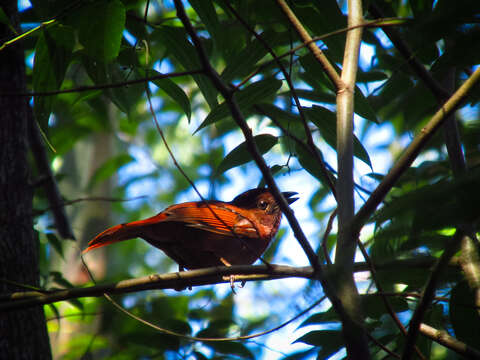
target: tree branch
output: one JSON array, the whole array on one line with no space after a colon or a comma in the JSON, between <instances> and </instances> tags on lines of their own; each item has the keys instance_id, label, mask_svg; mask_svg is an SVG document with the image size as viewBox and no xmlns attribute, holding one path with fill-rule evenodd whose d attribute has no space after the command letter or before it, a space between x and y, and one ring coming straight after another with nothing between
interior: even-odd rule
<instances>
[{"instance_id":1,"label":"tree branch","mask_svg":"<svg viewBox=\"0 0 480 360\"><path fill-rule=\"evenodd\" d=\"M418 59L408 45L402 38L396 29L385 27L382 29L395 47L403 56L412 69L432 92L440 103L441 104L449 98L450 94L432 77L430 73ZM378 18L384 18L384 13L375 3L371 2L368 9L371 14Z\"/></svg>"},{"instance_id":2,"label":"tree branch","mask_svg":"<svg viewBox=\"0 0 480 360\"><path fill-rule=\"evenodd\" d=\"M321 65L327 76L334 85L337 91L337 92L344 88L345 86L342 80L333 66L327 58L315 43L312 38L295 15L288 5L285 0L277 0L278 5L284 13L295 30L299 36L317 60Z\"/></svg>"},{"instance_id":3,"label":"tree branch","mask_svg":"<svg viewBox=\"0 0 480 360\"><path fill-rule=\"evenodd\" d=\"M436 329L426 324L422 323L420 326L420 331L423 335L440 344L446 347L467 358L474 359L480 359L480 351L471 347L464 343L450 336L447 332Z\"/></svg>"},{"instance_id":4,"label":"tree branch","mask_svg":"<svg viewBox=\"0 0 480 360\"><path fill-rule=\"evenodd\" d=\"M193 286L209 285L228 282L231 280L222 278L231 275L236 275L237 280L253 281L277 279L294 277L314 279L316 275L313 267L295 267L280 265L270 264L268 265L237 265L229 267L216 267L187 271L162 274L156 274L144 277L125 280L114 283L78 288L55 290L45 290L39 289L32 291L24 291L0 295L0 313L4 311L23 308L84 297L101 297L104 293L115 294L121 294L156 289L177 289ZM384 263L375 264L376 270L410 269L414 268L421 269L430 269L435 263L437 259L433 257L426 257L404 260L396 260ZM354 265L355 272L369 271L370 267L366 262L359 262ZM447 265L454 270L461 271L458 259L452 259ZM0 279L0 282L5 282L5 279Z\"/></svg>"},{"instance_id":5,"label":"tree branch","mask_svg":"<svg viewBox=\"0 0 480 360\"><path fill-rule=\"evenodd\" d=\"M461 240L464 236L464 232L457 230L455 234L450 238L445 247L445 249L431 273L422 297L409 323L409 329L407 335L403 354L401 359L406 360L411 359L419 331L420 325L422 322L424 315L435 295L435 291L442 272L447 265L451 258L459 248Z\"/></svg>"},{"instance_id":6,"label":"tree branch","mask_svg":"<svg viewBox=\"0 0 480 360\"><path fill-rule=\"evenodd\" d=\"M278 279L288 277L313 278L314 272L312 267L294 267L268 264L270 265L245 265L225 267L213 267L189 271L161 274L156 274L136 279L130 279L108 284L87 287L48 291L37 291L19 292L7 295L3 295L0 299L0 312L40 305L84 297L99 297L106 293L111 294L121 294L148 290L171 289L184 289L191 286L210 285L220 283L230 283L229 275L235 275L236 280L247 281L273 279Z\"/></svg>"},{"instance_id":7,"label":"tree branch","mask_svg":"<svg viewBox=\"0 0 480 360\"><path fill-rule=\"evenodd\" d=\"M104 84L100 84L89 86L82 86L74 88L59 90L40 92L6 92L0 91L0 96L20 96L29 97L46 96L50 96L68 93L85 92L85 91L100 90L114 88L124 87L128 85L141 84L147 81L157 80L167 78L171 78L192 75L199 74L203 73L203 70L190 70L192 71L177 72L173 73L161 74L138 79L129 80L115 83Z\"/></svg>"},{"instance_id":8,"label":"tree branch","mask_svg":"<svg viewBox=\"0 0 480 360\"><path fill-rule=\"evenodd\" d=\"M76 240L65 210L65 204L58 188L57 183L51 169L47 154L44 147L37 122L34 120L31 108L29 106L28 113L28 130L29 144L31 148L31 153L35 161L37 169L40 175L45 177L45 181L42 182L48 202L50 206L58 233L62 238Z\"/></svg>"},{"instance_id":9,"label":"tree branch","mask_svg":"<svg viewBox=\"0 0 480 360\"><path fill-rule=\"evenodd\" d=\"M302 122L307 140L307 144L310 152L316 161L319 167L321 172L324 176L332 194L336 199L336 191L334 183L331 178L331 176L327 169L320 153L318 149L315 145L313 139L310 129L298 96L293 83L289 74L277 55L270 46L259 33L258 35L253 28L245 21L227 1L224 1L225 6L231 11L239 22L261 43L274 59L287 82L289 88L299 113L300 118Z\"/></svg>"},{"instance_id":10,"label":"tree branch","mask_svg":"<svg viewBox=\"0 0 480 360\"><path fill-rule=\"evenodd\" d=\"M366 359L370 357L367 333L364 324L364 317L360 298L353 275L353 268L357 239L356 235L351 231L350 224L354 215L354 194L353 165L354 94L359 54L363 28L358 28L347 32L342 69L340 87L337 87L337 163L338 173L337 182L338 224L337 245L335 259L335 266L338 270L338 277L335 282L339 297L346 311L341 318L342 322L342 332L345 340L348 357L352 359ZM348 0L348 27L359 25L363 23L362 8L361 0Z\"/></svg>"},{"instance_id":11,"label":"tree branch","mask_svg":"<svg viewBox=\"0 0 480 360\"><path fill-rule=\"evenodd\" d=\"M448 116L458 108L477 82L480 80L480 68L478 68L434 115L426 125L410 144L402 153L402 155L374 191L355 216L352 223L352 231L358 234L363 226L399 178L412 163L425 145L439 128L446 120Z\"/></svg>"}]
</instances>

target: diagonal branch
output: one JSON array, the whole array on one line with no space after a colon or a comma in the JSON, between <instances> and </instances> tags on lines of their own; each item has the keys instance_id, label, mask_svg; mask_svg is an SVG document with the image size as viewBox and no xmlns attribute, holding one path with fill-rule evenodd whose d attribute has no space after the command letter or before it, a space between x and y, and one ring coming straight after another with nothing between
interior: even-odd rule
<instances>
[{"instance_id":1,"label":"diagonal branch","mask_svg":"<svg viewBox=\"0 0 480 360\"><path fill-rule=\"evenodd\" d=\"M416 57L408 45L395 29L382 29L397 49L404 57L412 69L436 98L438 103L442 105L454 90L455 82L455 68L449 69L441 85ZM453 175L457 178L465 174L467 170L465 159L462 149L459 133L453 111L445 120L444 130L445 140ZM480 267L474 256L470 258L469 254L476 254L475 230L471 224L460 224L459 229L469 235L462 238L461 245L463 259L462 264L463 269L471 287L475 289L476 293L480 293L478 276ZM381 9L376 5L372 3L368 9L375 17L383 17L384 15ZM415 341L412 339L409 344L409 348L405 348L405 353L411 354L411 348ZM451 46L452 40L447 38L446 43L447 47ZM480 303L480 296L477 295L477 304ZM421 332L421 325L418 320L416 322L420 327ZM411 332L416 331L410 327ZM445 249L448 255L449 250Z\"/></svg>"},{"instance_id":2,"label":"diagonal branch","mask_svg":"<svg viewBox=\"0 0 480 360\"><path fill-rule=\"evenodd\" d=\"M253 139L251 130L248 126L235 98L234 91L226 85L215 70L211 65L202 43L189 20L182 3L180 0L174 0L175 5L177 12L177 16L180 18L196 49L205 73L211 80L213 84L223 96L231 112L233 118L243 133L246 141L247 147L253 158L260 170L268 186L289 222L296 237L303 249L312 265L316 270L321 271L317 256L305 236L293 212L278 188L267 165L261 155Z\"/></svg>"},{"instance_id":3,"label":"diagonal branch","mask_svg":"<svg viewBox=\"0 0 480 360\"><path fill-rule=\"evenodd\" d=\"M449 114L453 113L462 103L475 85L480 79L480 67L476 70L449 99L434 115L422 130L403 152L400 158L377 187L369 198L355 216L352 223L352 230L358 234L363 226L367 221L399 178L412 163L425 145L439 128L446 120Z\"/></svg>"},{"instance_id":4,"label":"diagonal branch","mask_svg":"<svg viewBox=\"0 0 480 360\"><path fill-rule=\"evenodd\" d=\"M424 315L435 295L436 288L444 269L452 257L459 248L462 238L466 235L458 229L455 234L449 239L441 256L433 269L427 282L427 285L422 295L422 297L414 312L409 324L409 329L406 340L402 357L403 360L411 359L413 355L413 350Z\"/></svg>"},{"instance_id":5,"label":"diagonal branch","mask_svg":"<svg viewBox=\"0 0 480 360\"><path fill-rule=\"evenodd\" d=\"M423 335L440 344L456 352L466 358L473 359L480 359L480 351L467 345L451 336L447 333L443 331L438 330L426 324L422 323L420 326L420 330Z\"/></svg>"},{"instance_id":6,"label":"diagonal branch","mask_svg":"<svg viewBox=\"0 0 480 360\"><path fill-rule=\"evenodd\" d=\"M448 99L450 94L443 87L443 86L436 81L422 63L415 57L413 52L408 45L402 38L396 29L384 27L383 31L394 45L396 49L400 52L412 69L432 92L440 103L442 103ZM368 9L371 14L378 18L383 18L384 15L382 10L375 3L371 2Z\"/></svg>"},{"instance_id":7,"label":"diagonal branch","mask_svg":"<svg viewBox=\"0 0 480 360\"><path fill-rule=\"evenodd\" d=\"M274 59L283 75L289 87L296 106L298 110L300 118L304 127L304 131L307 138L307 144L320 169L326 180L332 194L336 199L336 190L330 174L327 169L320 153L317 147L315 146L311 132L301 104L290 75L282 63L277 55L270 46L259 33L258 35L254 30L227 1L224 1L225 6L229 9L239 22L262 44Z\"/></svg>"},{"instance_id":8,"label":"diagonal branch","mask_svg":"<svg viewBox=\"0 0 480 360\"><path fill-rule=\"evenodd\" d=\"M277 0L278 5L284 13L295 30L305 44L312 53L317 60L321 65L327 76L334 85L337 91L337 92L344 88L345 86L342 80L333 66L326 57L316 44L293 12L288 5L285 0Z\"/></svg>"}]
</instances>

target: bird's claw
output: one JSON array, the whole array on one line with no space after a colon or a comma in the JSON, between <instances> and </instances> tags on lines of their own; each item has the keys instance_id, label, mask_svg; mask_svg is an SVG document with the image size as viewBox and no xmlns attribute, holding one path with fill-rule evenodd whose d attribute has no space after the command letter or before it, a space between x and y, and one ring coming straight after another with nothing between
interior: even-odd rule
<instances>
[{"instance_id":1,"label":"bird's claw","mask_svg":"<svg viewBox=\"0 0 480 360\"><path fill-rule=\"evenodd\" d=\"M227 278L229 278L230 286L233 293L234 294L236 295L237 294L235 290L236 285L235 287L236 276L235 275L231 275ZM246 282L245 280L241 280L239 285L237 285L238 288L242 288L244 287Z\"/></svg>"}]
</instances>

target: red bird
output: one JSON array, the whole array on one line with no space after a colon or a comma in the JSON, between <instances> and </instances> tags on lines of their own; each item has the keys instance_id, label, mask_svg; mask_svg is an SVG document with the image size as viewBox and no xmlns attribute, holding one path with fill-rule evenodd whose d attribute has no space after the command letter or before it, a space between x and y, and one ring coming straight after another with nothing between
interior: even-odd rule
<instances>
[{"instance_id":1,"label":"red bird","mask_svg":"<svg viewBox=\"0 0 480 360\"><path fill-rule=\"evenodd\" d=\"M156 215L147 219L124 224L119 224L104 231L91 240L84 252L113 243L138 237L142 238L152 245L158 248L179 264L181 270L186 269L194 269L215 266L245 265L254 263L265 251L278 230L281 218L281 211L272 194L266 189L251 189L239 195L230 202L213 201L199 202L190 202L173 205ZM291 197L298 193L292 192L282 192L289 205L298 199Z\"/></svg>"}]
</instances>

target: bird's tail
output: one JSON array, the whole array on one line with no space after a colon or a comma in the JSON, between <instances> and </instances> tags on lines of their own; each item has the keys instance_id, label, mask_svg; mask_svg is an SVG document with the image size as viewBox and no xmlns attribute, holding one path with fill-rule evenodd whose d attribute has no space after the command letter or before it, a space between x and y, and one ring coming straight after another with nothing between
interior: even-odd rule
<instances>
[{"instance_id":1,"label":"bird's tail","mask_svg":"<svg viewBox=\"0 0 480 360\"><path fill-rule=\"evenodd\" d=\"M120 224L112 227L104 231L99 234L93 239L88 243L88 247L81 252L84 254L90 251L90 250L105 246L114 243L135 238L140 237L142 233L142 229L150 219L146 219L129 223Z\"/></svg>"}]
</instances>

